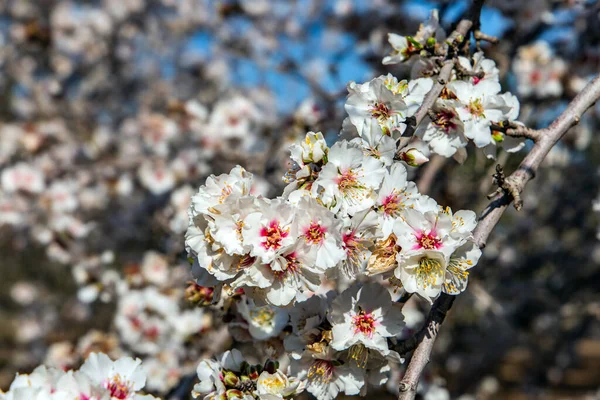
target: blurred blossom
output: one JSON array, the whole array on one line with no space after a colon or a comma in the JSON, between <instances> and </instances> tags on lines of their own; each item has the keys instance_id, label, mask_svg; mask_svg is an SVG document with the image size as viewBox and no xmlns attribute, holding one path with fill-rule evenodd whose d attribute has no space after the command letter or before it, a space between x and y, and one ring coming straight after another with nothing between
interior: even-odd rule
<instances>
[{"instance_id":1,"label":"blurred blossom","mask_svg":"<svg viewBox=\"0 0 600 400\"><path fill-rule=\"evenodd\" d=\"M439 333L438 367L425 370L417 394L427 400L509 397L519 390L540 395L570 387L564 377L582 378L593 365L595 321L594 279L600 257L600 195L589 171L597 172L597 105L550 152L523 195L527 214L508 211L484 250L485 268L472 270L482 253L471 241L478 215L468 210L452 211L446 204L481 211L495 157L510 172L531 144L503 132L504 121L539 128L547 125L596 73L599 50L596 15L590 1L490 0L482 10L482 31L500 35L499 44L485 43L458 51L458 67L398 160L393 159L397 143L433 85L440 66L432 52L441 50L450 28L465 11L466 2L320 1L239 0L235 1L186 0L2 1L0 25L0 114L0 246L7 306L2 308L0 371L0 397L10 399L165 398L193 393L222 398L290 399L305 390L320 399L346 395L380 396L385 388L395 396L406 365L390 343L408 339L423 326L431 302L441 294L460 294L472 276L478 284L453 306L452 319ZM513 364L509 347L518 344L541 356L526 366ZM418 191L427 176L433 180L427 194ZM571 352L584 361L572 367L571 362ZM501 90L507 82L519 97ZM490 376L487 361L498 367Z\"/></svg>"}]
</instances>

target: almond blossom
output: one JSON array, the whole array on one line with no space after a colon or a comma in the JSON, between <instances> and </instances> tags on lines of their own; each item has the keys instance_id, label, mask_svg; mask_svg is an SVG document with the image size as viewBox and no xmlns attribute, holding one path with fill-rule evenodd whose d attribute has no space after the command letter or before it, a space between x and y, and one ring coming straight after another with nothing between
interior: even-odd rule
<instances>
[{"instance_id":1,"label":"almond blossom","mask_svg":"<svg viewBox=\"0 0 600 400\"><path fill-rule=\"evenodd\" d=\"M387 342L387 338L396 336L401 332L403 325L403 317L399 305L392 303L389 292L376 283L368 283L361 287L357 284L346 290L333 301L331 310L328 315L328 319L332 326L333 339L331 343L332 348L339 351L351 348L353 346L362 344L369 349L375 350L385 356L390 352Z\"/></svg>"},{"instance_id":2,"label":"almond blossom","mask_svg":"<svg viewBox=\"0 0 600 400\"><path fill-rule=\"evenodd\" d=\"M350 120L359 133L363 131L363 127L372 119L378 122L378 123L386 133L391 135L395 131L404 129L402 123L406 115L407 108L401 96L394 94L386 85L386 77L382 76L363 84L357 84L353 83L348 86L349 95L345 105Z\"/></svg>"},{"instance_id":3,"label":"almond blossom","mask_svg":"<svg viewBox=\"0 0 600 400\"><path fill-rule=\"evenodd\" d=\"M313 186L312 190L327 205L335 212L339 211L351 215L371 207L374 203L375 191L380 184L385 172L383 165L379 160L364 155L360 149L345 141L339 141L329 150L328 162L323 168Z\"/></svg>"}]
</instances>

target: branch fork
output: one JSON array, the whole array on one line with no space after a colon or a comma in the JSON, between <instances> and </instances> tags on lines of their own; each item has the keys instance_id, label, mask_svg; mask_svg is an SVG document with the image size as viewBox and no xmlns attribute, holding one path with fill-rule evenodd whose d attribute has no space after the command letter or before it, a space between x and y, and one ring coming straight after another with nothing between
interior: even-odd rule
<instances>
[{"instance_id":1,"label":"branch fork","mask_svg":"<svg viewBox=\"0 0 600 400\"><path fill-rule=\"evenodd\" d=\"M493 198L500 194L505 193L509 195L513 198L514 202L514 206L517 211L522 210L523 202L520 196L519 182L512 175L507 178L504 173L502 166L498 164L496 167L496 172L492 175L494 182L498 187L495 191L487 195L487 198L491 200Z\"/></svg>"}]
</instances>

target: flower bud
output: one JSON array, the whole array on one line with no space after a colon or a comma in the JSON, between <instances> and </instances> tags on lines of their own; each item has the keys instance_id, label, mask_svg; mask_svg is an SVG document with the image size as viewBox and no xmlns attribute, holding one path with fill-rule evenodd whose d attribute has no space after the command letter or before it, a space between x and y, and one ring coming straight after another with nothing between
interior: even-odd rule
<instances>
[{"instance_id":1,"label":"flower bud","mask_svg":"<svg viewBox=\"0 0 600 400\"><path fill-rule=\"evenodd\" d=\"M429 37L426 42L426 46L430 48L434 47L436 43L436 39L433 37Z\"/></svg>"},{"instance_id":2,"label":"flower bud","mask_svg":"<svg viewBox=\"0 0 600 400\"><path fill-rule=\"evenodd\" d=\"M279 362L275 360L267 360L264 366L264 371L266 371L270 374L274 374L277 370L279 367Z\"/></svg>"},{"instance_id":3,"label":"flower bud","mask_svg":"<svg viewBox=\"0 0 600 400\"><path fill-rule=\"evenodd\" d=\"M195 304L199 306L206 306L211 304L213 300L214 296L214 288L201 286L192 281L189 281L185 293L186 298L190 303Z\"/></svg>"},{"instance_id":4,"label":"flower bud","mask_svg":"<svg viewBox=\"0 0 600 400\"><path fill-rule=\"evenodd\" d=\"M234 389L230 389L226 391L226 396L227 400L243 399L244 398L244 394L240 390Z\"/></svg>"},{"instance_id":5,"label":"flower bud","mask_svg":"<svg viewBox=\"0 0 600 400\"><path fill-rule=\"evenodd\" d=\"M494 141L498 143L504 141L504 135L501 131L497 131L493 130L491 135Z\"/></svg>"},{"instance_id":6,"label":"flower bud","mask_svg":"<svg viewBox=\"0 0 600 400\"><path fill-rule=\"evenodd\" d=\"M223 381L227 387L236 387L238 384L240 380L233 372L229 371L228 371L223 374Z\"/></svg>"},{"instance_id":7,"label":"flower bud","mask_svg":"<svg viewBox=\"0 0 600 400\"><path fill-rule=\"evenodd\" d=\"M411 148L405 152L402 152L400 155L401 160L405 162L409 165L415 167L419 166L429 161L429 159L420 151L415 148Z\"/></svg>"},{"instance_id":8,"label":"flower bud","mask_svg":"<svg viewBox=\"0 0 600 400\"><path fill-rule=\"evenodd\" d=\"M262 367L258 365L254 365L250 367L250 372L248 376L251 380L255 380L259 378L261 371L262 373Z\"/></svg>"},{"instance_id":9,"label":"flower bud","mask_svg":"<svg viewBox=\"0 0 600 400\"><path fill-rule=\"evenodd\" d=\"M305 163L309 163L312 162L317 163L321 161L327 153L328 149L325 141L323 136L321 132L307 132L304 142L301 146L302 148L302 158Z\"/></svg>"},{"instance_id":10,"label":"flower bud","mask_svg":"<svg viewBox=\"0 0 600 400\"><path fill-rule=\"evenodd\" d=\"M240 364L240 370L242 375L248 375L250 366L248 362L244 360Z\"/></svg>"}]
</instances>

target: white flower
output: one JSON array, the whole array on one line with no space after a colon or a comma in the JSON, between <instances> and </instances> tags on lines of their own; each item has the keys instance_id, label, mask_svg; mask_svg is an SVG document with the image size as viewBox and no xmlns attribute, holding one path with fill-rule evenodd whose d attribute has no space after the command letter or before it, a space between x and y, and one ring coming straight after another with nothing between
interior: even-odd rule
<instances>
[{"instance_id":1,"label":"white flower","mask_svg":"<svg viewBox=\"0 0 600 400\"><path fill-rule=\"evenodd\" d=\"M403 131L406 125L402 124L406 115L407 108L401 96L395 95L385 84L386 80L386 76L381 76L363 84L352 84L348 86L349 95L345 105L346 110L352 123L356 128L359 134L362 134L364 125L371 119L376 120L382 128L388 131L385 133L391 135L393 130L398 130Z\"/></svg>"},{"instance_id":2,"label":"white flower","mask_svg":"<svg viewBox=\"0 0 600 400\"><path fill-rule=\"evenodd\" d=\"M198 192L192 198L192 204L190 207L190 212L193 217L200 213L206 213L209 208L222 203L230 196L236 196L236 197L248 195L252 186L253 179L252 174L248 172L240 166L237 166L231 170L229 174L223 174L218 176L212 175L207 178L205 185L201 186Z\"/></svg>"},{"instance_id":3,"label":"white flower","mask_svg":"<svg viewBox=\"0 0 600 400\"><path fill-rule=\"evenodd\" d=\"M414 182L407 181L407 171L405 166L400 163L394 163L386 174L378 194L377 200L375 206L378 213L379 225L383 237L387 238L391 232L396 219L404 209L411 207L415 207L420 197L418 191Z\"/></svg>"},{"instance_id":4,"label":"white flower","mask_svg":"<svg viewBox=\"0 0 600 400\"><path fill-rule=\"evenodd\" d=\"M221 245L228 255L242 255L250 251L250 245L244 243L242 232L245 225L247 216L259 211L254 197L246 196L233 199L229 198L223 203L210 208L208 225L212 238Z\"/></svg>"},{"instance_id":5,"label":"white flower","mask_svg":"<svg viewBox=\"0 0 600 400\"><path fill-rule=\"evenodd\" d=\"M171 120L164 116L159 114L142 114L140 117L140 131L147 148L151 151L161 156L165 157L169 152L169 143L177 137L178 133L178 127L175 121Z\"/></svg>"},{"instance_id":6,"label":"white flower","mask_svg":"<svg viewBox=\"0 0 600 400\"><path fill-rule=\"evenodd\" d=\"M410 41L408 37L403 36L393 33L388 33L388 41L393 49L392 53L388 56L384 57L382 63L386 65L401 63L407 60L414 54L420 51L419 43L418 45Z\"/></svg>"},{"instance_id":7,"label":"white flower","mask_svg":"<svg viewBox=\"0 0 600 400\"><path fill-rule=\"evenodd\" d=\"M45 188L44 175L40 170L26 163L20 162L13 166L5 169L2 171L1 180L3 190L9 193L20 191L32 193L41 193Z\"/></svg>"},{"instance_id":8,"label":"white flower","mask_svg":"<svg viewBox=\"0 0 600 400\"><path fill-rule=\"evenodd\" d=\"M560 96L563 91L562 78L567 72L567 66L564 60L554 56L548 43L544 41L538 41L530 45L520 47L517 56L514 60L512 66L517 78L517 83L518 93L523 96L529 96L534 95L540 98Z\"/></svg>"},{"instance_id":9,"label":"white flower","mask_svg":"<svg viewBox=\"0 0 600 400\"><path fill-rule=\"evenodd\" d=\"M431 89L433 85L433 79L429 78L417 78L409 81L405 91L399 92L408 108L407 111L407 116L411 116L415 114L418 109L421 105L425 96Z\"/></svg>"},{"instance_id":10,"label":"white flower","mask_svg":"<svg viewBox=\"0 0 600 400\"><path fill-rule=\"evenodd\" d=\"M497 146L501 146L506 151L510 153L516 152L520 150L525 146L525 142L524 138L511 137L500 131L492 130L492 140L489 145L483 148L484 153L486 154L488 158L495 158ZM511 121L518 125L523 125L521 122L515 121L519 114L520 108L520 104L517 97L508 92L501 95L506 108L506 113L502 116L502 121ZM502 122L500 121L494 121L497 122Z\"/></svg>"},{"instance_id":11,"label":"white flower","mask_svg":"<svg viewBox=\"0 0 600 400\"><path fill-rule=\"evenodd\" d=\"M258 378L256 382L256 393L261 400L269 400L282 399L298 393L297 389L300 385L300 382L295 380L291 380L284 374L280 371L276 371L272 374L267 371L263 371Z\"/></svg>"},{"instance_id":12,"label":"white flower","mask_svg":"<svg viewBox=\"0 0 600 400\"><path fill-rule=\"evenodd\" d=\"M495 121L501 121L503 117L509 110L503 98L496 94L501 90L498 81L484 80L475 85L469 83L464 81L453 81L448 84L447 88L456 95L461 104L455 108L459 117L464 124L464 133L467 138L472 139L477 147L485 147L493 141L490 125Z\"/></svg>"},{"instance_id":13,"label":"white flower","mask_svg":"<svg viewBox=\"0 0 600 400\"><path fill-rule=\"evenodd\" d=\"M394 226L393 231L397 238L398 244L402 247L403 252L412 251L437 250L448 256L458 247L457 240L450 235L452 227L452 218L446 213L430 211L423 213L413 209L406 209L402 214L402 218L398 219Z\"/></svg>"},{"instance_id":14,"label":"white flower","mask_svg":"<svg viewBox=\"0 0 600 400\"><path fill-rule=\"evenodd\" d=\"M450 255L461 245L465 242L475 225L475 216L473 212L459 211L454 218L450 215L451 211L441 212L428 211L423 214L417 210L407 209L403 213L394 226L394 233L397 238L397 243L403 250L396 255L398 265L394 272L395 277L400 279L405 289L411 293L416 293L431 302L441 291L445 278L446 268Z\"/></svg>"},{"instance_id":15,"label":"white flower","mask_svg":"<svg viewBox=\"0 0 600 400\"><path fill-rule=\"evenodd\" d=\"M321 283L320 270L314 267L308 259L306 254L296 248L292 248L280 255L269 264L264 264L259 261L254 262L249 266L245 267L241 275L230 285L234 288L246 286L259 288L248 294L254 298L258 297L262 300L276 306L286 306L304 291L316 291Z\"/></svg>"},{"instance_id":16,"label":"white flower","mask_svg":"<svg viewBox=\"0 0 600 400\"><path fill-rule=\"evenodd\" d=\"M146 377L141 365L141 360L127 357L112 361L109 357L104 354L91 353L86 361L80 369L94 384L101 386L108 390L112 398L123 399L139 399L143 397L134 393L145 386Z\"/></svg>"},{"instance_id":17,"label":"white flower","mask_svg":"<svg viewBox=\"0 0 600 400\"><path fill-rule=\"evenodd\" d=\"M247 151L256 143L260 122L267 118L265 117L251 100L240 96L234 96L233 98L221 100L215 106L213 111L210 116L209 121L204 131L203 142L209 147L217 147L228 144L222 139L231 140L233 139L241 141L241 148Z\"/></svg>"},{"instance_id":18,"label":"white flower","mask_svg":"<svg viewBox=\"0 0 600 400\"><path fill-rule=\"evenodd\" d=\"M393 337L400 334L404 325L400 305L392 301L389 292L379 284L373 283L368 283L363 286L356 284L345 291L334 300L328 318L332 326L333 339L330 344L333 349L342 351L360 343L369 349L375 350L385 356L390 352L387 342L387 337Z\"/></svg>"},{"instance_id":19,"label":"white flower","mask_svg":"<svg viewBox=\"0 0 600 400\"><path fill-rule=\"evenodd\" d=\"M56 393L59 388L58 383L65 374L64 371L54 368L48 368L44 366L39 366L30 374L17 374L14 380L11 384L9 390L5 395L1 394L3 400L41 400L52 398L52 393ZM56 395L60 399L60 395L66 393L62 391Z\"/></svg>"},{"instance_id":20,"label":"white flower","mask_svg":"<svg viewBox=\"0 0 600 400\"><path fill-rule=\"evenodd\" d=\"M186 234L186 248L195 260L195 265L207 271L210 275L214 276L217 280L226 282L235 278L239 272L239 267L253 261L250 257L244 256L231 255L227 254L219 243L216 243L208 231L206 236L195 226L190 226ZM202 286L211 286L208 282ZM202 273L197 270L196 272Z\"/></svg>"},{"instance_id":21,"label":"white flower","mask_svg":"<svg viewBox=\"0 0 600 400\"><path fill-rule=\"evenodd\" d=\"M147 251L144 255L141 266L141 273L145 280L160 287L167 284L169 277L169 265L165 257L158 253L153 251Z\"/></svg>"},{"instance_id":22,"label":"white flower","mask_svg":"<svg viewBox=\"0 0 600 400\"><path fill-rule=\"evenodd\" d=\"M371 119L363 125L363 130L360 138L353 139L350 143L355 144L363 148L364 155L380 160L384 165L388 166L392 164L394 155L396 150L396 142L390 135L389 129L384 131L375 119Z\"/></svg>"},{"instance_id":23,"label":"white flower","mask_svg":"<svg viewBox=\"0 0 600 400\"><path fill-rule=\"evenodd\" d=\"M477 216L475 212L470 210L460 210L454 213L452 211L449 207L447 207L441 211L450 216L452 221L452 227L450 231L450 235L454 238L460 241L465 241L462 239L466 239L472 236L472 232L475 228L477 224Z\"/></svg>"},{"instance_id":24,"label":"white flower","mask_svg":"<svg viewBox=\"0 0 600 400\"><path fill-rule=\"evenodd\" d=\"M458 56L458 60L463 69L470 72L483 73L483 77L474 76L469 78L469 82L476 85L486 80L490 80L496 82L499 80L499 71L493 60L486 59L482 51L475 53L472 58L473 59L473 63L467 58L462 56Z\"/></svg>"},{"instance_id":25,"label":"white flower","mask_svg":"<svg viewBox=\"0 0 600 400\"><path fill-rule=\"evenodd\" d=\"M299 359L305 349L306 344L313 343L313 339L321 334L319 327L326 317L326 311L330 305L327 297L320 295L314 295L303 301L296 302L293 307L289 310L290 322L292 329L292 334L286 336L284 340L284 344L286 351L290 354L292 358Z\"/></svg>"},{"instance_id":26,"label":"white flower","mask_svg":"<svg viewBox=\"0 0 600 400\"><path fill-rule=\"evenodd\" d=\"M173 388L178 385L183 376L185 367L179 365L178 349L167 349L152 357L145 358L142 365L147 377L146 386L148 390L164 393L168 392Z\"/></svg>"},{"instance_id":27,"label":"white flower","mask_svg":"<svg viewBox=\"0 0 600 400\"><path fill-rule=\"evenodd\" d=\"M303 199L299 202L296 220L296 224L298 228L299 240L299 251L306 252L307 257L314 266L320 269L325 270L335 266L347 256L342 246L342 222L334 218L330 210L320 205L317 201L308 197Z\"/></svg>"},{"instance_id":28,"label":"white flower","mask_svg":"<svg viewBox=\"0 0 600 400\"><path fill-rule=\"evenodd\" d=\"M78 189L78 185L72 181L54 181L47 190L45 194L50 202L51 210L58 213L65 212L70 212L75 210L78 205L78 200L76 196L76 193Z\"/></svg>"},{"instance_id":29,"label":"white flower","mask_svg":"<svg viewBox=\"0 0 600 400\"><path fill-rule=\"evenodd\" d=\"M283 329L287 325L289 317L287 312L283 309L268 305L264 306L257 306L250 298L246 300L239 302L237 310L246 322L249 333L254 339L261 340L265 340L269 338L277 336Z\"/></svg>"},{"instance_id":30,"label":"white flower","mask_svg":"<svg viewBox=\"0 0 600 400\"><path fill-rule=\"evenodd\" d=\"M335 212L341 211L350 215L369 208L374 204L374 191L378 188L385 173L385 169L382 163L374 158L365 156L360 149L355 147L344 141L339 141L329 150L329 160L320 173L313 186L313 191L319 194L323 201L327 205Z\"/></svg>"},{"instance_id":31,"label":"white flower","mask_svg":"<svg viewBox=\"0 0 600 400\"><path fill-rule=\"evenodd\" d=\"M176 183L176 179L175 175L169 167L160 162L154 163L148 161L141 164L138 170L138 176L141 184L153 194L156 195L161 195L173 189Z\"/></svg>"},{"instance_id":32,"label":"white flower","mask_svg":"<svg viewBox=\"0 0 600 400\"><path fill-rule=\"evenodd\" d=\"M291 159L301 166L310 163L317 163L321 161L326 157L328 149L327 145L321 132L316 133L311 131L306 134L304 141L300 144L292 144L290 147Z\"/></svg>"},{"instance_id":33,"label":"white flower","mask_svg":"<svg viewBox=\"0 0 600 400\"><path fill-rule=\"evenodd\" d=\"M453 156L459 148L467 147L468 141L464 135L464 126L456 109L461 104L454 100L446 100L438 99L433 106L427 123L422 124L417 128L416 135L420 137L423 141L427 142L432 151L440 155L447 157Z\"/></svg>"},{"instance_id":34,"label":"white flower","mask_svg":"<svg viewBox=\"0 0 600 400\"><path fill-rule=\"evenodd\" d=\"M365 264L371 253L369 249L373 243L378 225L378 217L377 213L370 209L368 209L355 214L352 218L344 218L344 228L342 237L343 243L343 247L346 252L346 259L341 262L341 270L348 278L354 278L358 273L362 271Z\"/></svg>"},{"instance_id":35,"label":"white flower","mask_svg":"<svg viewBox=\"0 0 600 400\"><path fill-rule=\"evenodd\" d=\"M394 271L395 277L401 280L404 289L409 293L416 293L431 303L442 291L442 285L445 281L445 277L447 262L447 256L439 250L410 250L397 255L398 266Z\"/></svg>"},{"instance_id":36,"label":"white flower","mask_svg":"<svg viewBox=\"0 0 600 400\"><path fill-rule=\"evenodd\" d=\"M419 53L423 48L429 38L435 38L438 42L444 39L445 34L439 25L439 18L437 10L433 10L428 21L420 25L418 32L413 36L402 36L392 33L388 34L388 42L392 45L393 49L392 53L388 56L384 57L383 62L384 65L400 63L409 59L414 55Z\"/></svg>"},{"instance_id":37,"label":"white flower","mask_svg":"<svg viewBox=\"0 0 600 400\"><path fill-rule=\"evenodd\" d=\"M468 241L454 252L450 258L447 268L446 267L445 281L442 286L442 292L455 295L462 293L466 288L469 274L468 270L476 265L482 253L479 247L474 243Z\"/></svg>"},{"instance_id":38,"label":"white flower","mask_svg":"<svg viewBox=\"0 0 600 400\"><path fill-rule=\"evenodd\" d=\"M0 225L8 224L17 226L27 222L27 215L28 203L26 199L21 196L14 194L16 195L3 195L0 199Z\"/></svg>"},{"instance_id":39,"label":"white flower","mask_svg":"<svg viewBox=\"0 0 600 400\"><path fill-rule=\"evenodd\" d=\"M306 390L320 400L334 400L340 392L349 395L358 395L365 382L365 375L363 370L352 364L340 362L336 357L318 358L314 358L309 355L304 355L301 360L294 361L291 366L292 373L299 379L306 381Z\"/></svg>"},{"instance_id":40,"label":"white flower","mask_svg":"<svg viewBox=\"0 0 600 400\"><path fill-rule=\"evenodd\" d=\"M118 306L117 313L115 317L115 324L123 342L127 344L140 354L154 354L159 352L171 339L172 328L168 322L167 317L179 314L179 308L173 299L162 294L154 287L150 286L142 290L132 290L121 297Z\"/></svg>"},{"instance_id":41,"label":"white flower","mask_svg":"<svg viewBox=\"0 0 600 400\"><path fill-rule=\"evenodd\" d=\"M296 242L297 236L297 227L294 223L295 213L295 209L281 198L271 200L270 199L257 199L257 205L258 211L251 213L245 218L242 230L242 235L244 244L250 246L250 255L258 258L264 263L269 263L275 260L277 256L281 254L289 248Z\"/></svg>"}]
</instances>

